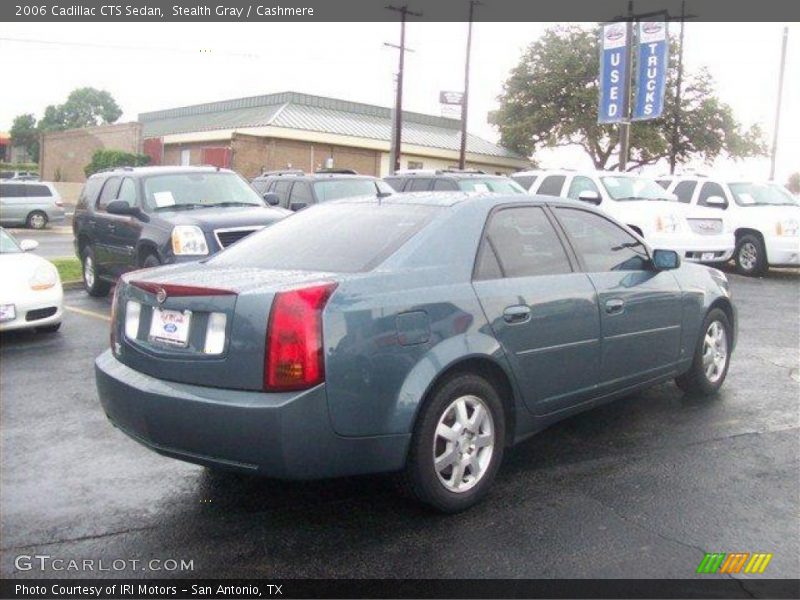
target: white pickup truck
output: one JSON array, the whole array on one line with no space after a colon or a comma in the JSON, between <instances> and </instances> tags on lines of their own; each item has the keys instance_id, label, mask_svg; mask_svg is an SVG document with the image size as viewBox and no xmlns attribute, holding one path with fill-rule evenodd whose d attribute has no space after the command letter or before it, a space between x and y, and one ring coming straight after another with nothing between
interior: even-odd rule
<instances>
[{"instance_id":1,"label":"white pickup truck","mask_svg":"<svg viewBox=\"0 0 800 600\"><path fill-rule=\"evenodd\" d=\"M706 263L722 263L728 261L734 253L735 243L733 232L720 211L709 208L691 206L678 202L676 198L652 179L628 173L599 171L542 170L515 173L511 176L532 194L557 196L589 202L640 234L651 247L676 250L684 260Z\"/></svg>"}]
</instances>

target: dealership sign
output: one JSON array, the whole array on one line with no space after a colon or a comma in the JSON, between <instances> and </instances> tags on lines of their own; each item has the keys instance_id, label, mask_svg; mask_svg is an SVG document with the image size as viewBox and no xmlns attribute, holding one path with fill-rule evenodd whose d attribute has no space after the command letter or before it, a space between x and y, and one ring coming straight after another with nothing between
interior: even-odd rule
<instances>
[{"instance_id":1,"label":"dealership sign","mask_svg":"<svg viewBox=\"0 0 800 600\"><path fill-rule=\"evenodd\" d=\"M598 112L598 123L616 123L625 119L624 108L629 82L626 76L627 44L629 43L626 23L610 23L602 26L601 33L600 80L600 88Z\"/></svg>"},{"instance_id":2,"label":"dealership sign","mask_svg":"<svg viewBox=\"0 0 800 600\"><path fill-rule=\"evenodd\" d=\"M636 96L633 110L632 119L641 120L657 118L663 113L668 61L668 44L667 27L664 21L640 22L639 27L638 52L638 64L636 72Z\"/></svg>"},{"instance_id":3,"label":"dealership sign","mask_svg":"<svg viewBox=\"0 0 800 600\"><path fill-rule=\"evenodd\" d=\"M464 96L462 92L448 91L440 91L440 103L447 105L463 105L463 96Z\"/></svg>"}]
</instances>

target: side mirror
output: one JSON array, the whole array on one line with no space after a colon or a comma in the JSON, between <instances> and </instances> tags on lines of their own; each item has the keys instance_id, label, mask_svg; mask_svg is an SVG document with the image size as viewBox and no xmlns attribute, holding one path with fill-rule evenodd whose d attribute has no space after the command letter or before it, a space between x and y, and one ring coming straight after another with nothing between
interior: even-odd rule
<instances>
[{"instance_id":1,"label":"side mirror","mask_svg":"<svg viewBox=\"0 0 800 600\"><path fill-rule=\"evenodd\" d=\"M39 242L35 240L31 239L24 239L19 242L20 249L24 252L28 252L34 250L39 246Z\"/></svg>"},{"instance_id":2,"label":"side mirror","mask_svg":"<svg viewBox=\"0 0 800 600\"><path fill-rule=\"evenodd\" d=\"M578 199L581 201L587 202L595 205L599 205L602 201L600 194L596 191L586 190L579 193Z\"/></svg>"},{"instance_id":3,"label":"side mirror","mask_svg":"<svg viewBox=\"0 0 800 600\"><path fill-rule=\"evenodd\" d=\"M298 211L303 209L307 207L308 205L307 203L303 202L295 202L290 204L290 210L294 211Z\"/></svg>"},{"instance_id":4,"label":"side mirror","mask_svg":"<svg viewBox=\"0 0 800 600\"><path fill-rule=\"evenodd\" d=\"M720 208L722 209L727 208L728 203L723 197L714 195L709 197L705 200L705 204L710 207L716 208Z\"/></svg>"},{"instance_id":5,"label":"side mirror","mask_svg":"<svg viewBox=\"0 0 800 600\"><path fill-rule=\"evenodd\" d=\"M275 206L279 205L280 201L280 197L274 193L268 192L263 194L262 198L267 204L271 206Z\"/></svg>"},{"instance_id":6,"label":"side mirror","mask_svg":"<svg viewBox=\"0 0 800 600\"><path fill-rule=\"evenodd\" d=\"M106 207L106 213L117 215L138 215L139 211L138 207L132 206L126 202L121 200L112 200Z\"/></svg>"},{"instance_id":7,"label":"side mirror","mask_svg":"<svg viewBox=\"0 0 800 600\"><path fill-rule=\"evenodd\" d=\"M672 250L657 249L653 251L652 262L657 270L668 270L677 269L681 263L679 254Z\"/></svg>"}]
</instances>

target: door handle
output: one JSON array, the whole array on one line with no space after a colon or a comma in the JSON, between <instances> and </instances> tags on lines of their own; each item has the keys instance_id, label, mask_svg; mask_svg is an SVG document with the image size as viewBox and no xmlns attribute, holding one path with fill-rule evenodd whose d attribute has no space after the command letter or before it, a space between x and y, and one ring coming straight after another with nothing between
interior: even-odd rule
<instances>
[{"instance_id":1,"label":"door handle","mask_svg":"<svg viewBox=\"0 0 800 600\"><path fill-rule=\"evenodd\" d=\"M508 323L519 323L527 321L530 317L531 311L530 307L526 305L516 305L505 308L503 315L504 320Z\"/></svg>"},{"instance_id":2,"label":"door handle","mask_svg":"<svg viewBox=\"0 0 800 600\"><path fill-rule=\"evenodd\" d=\"M619 314L623 312L624 308L624 300L616 298L614 299L610 299L605 302L605 309L608 314Z\"/></svg>"}]
</instances>

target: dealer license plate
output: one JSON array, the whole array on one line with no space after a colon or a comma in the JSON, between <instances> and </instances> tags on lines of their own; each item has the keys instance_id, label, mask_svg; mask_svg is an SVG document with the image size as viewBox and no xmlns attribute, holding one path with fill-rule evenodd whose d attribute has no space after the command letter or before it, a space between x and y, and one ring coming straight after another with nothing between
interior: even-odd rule
<instances>
[{"instance_id":1,"label":"dealer license plate","mask_svg":"<svg viewBox=\"0 0 800 600\"><path fill-rule=\"evenodd\" d=\"M186 347L188 343L188 337L191 318L191 311L177 311L154 308L152 318L149 336L151 340L179 347Z\"/></svg>"},{"instance_id":2,"label":"dealer license plate","mask_svg":"<svg viewBox=\"0 0 800 600\"><path fill-rule=\"evenodd\" d=\"M713 252L705 252L701 254L701 260L704 261L712 261L715 257L715 253Z\"/></svg>"},{"instance_id":3,"label":"dealer license plate","mask_svg":"<svg viewBox=\"0 0 800 600\"><path fill-rule=\"evenodd\" d=\"M11 304L6 305L0 305L0 321L9 321L15 319L16 315L15 310L15 305Z\"/></svg>"}]
</instances>

